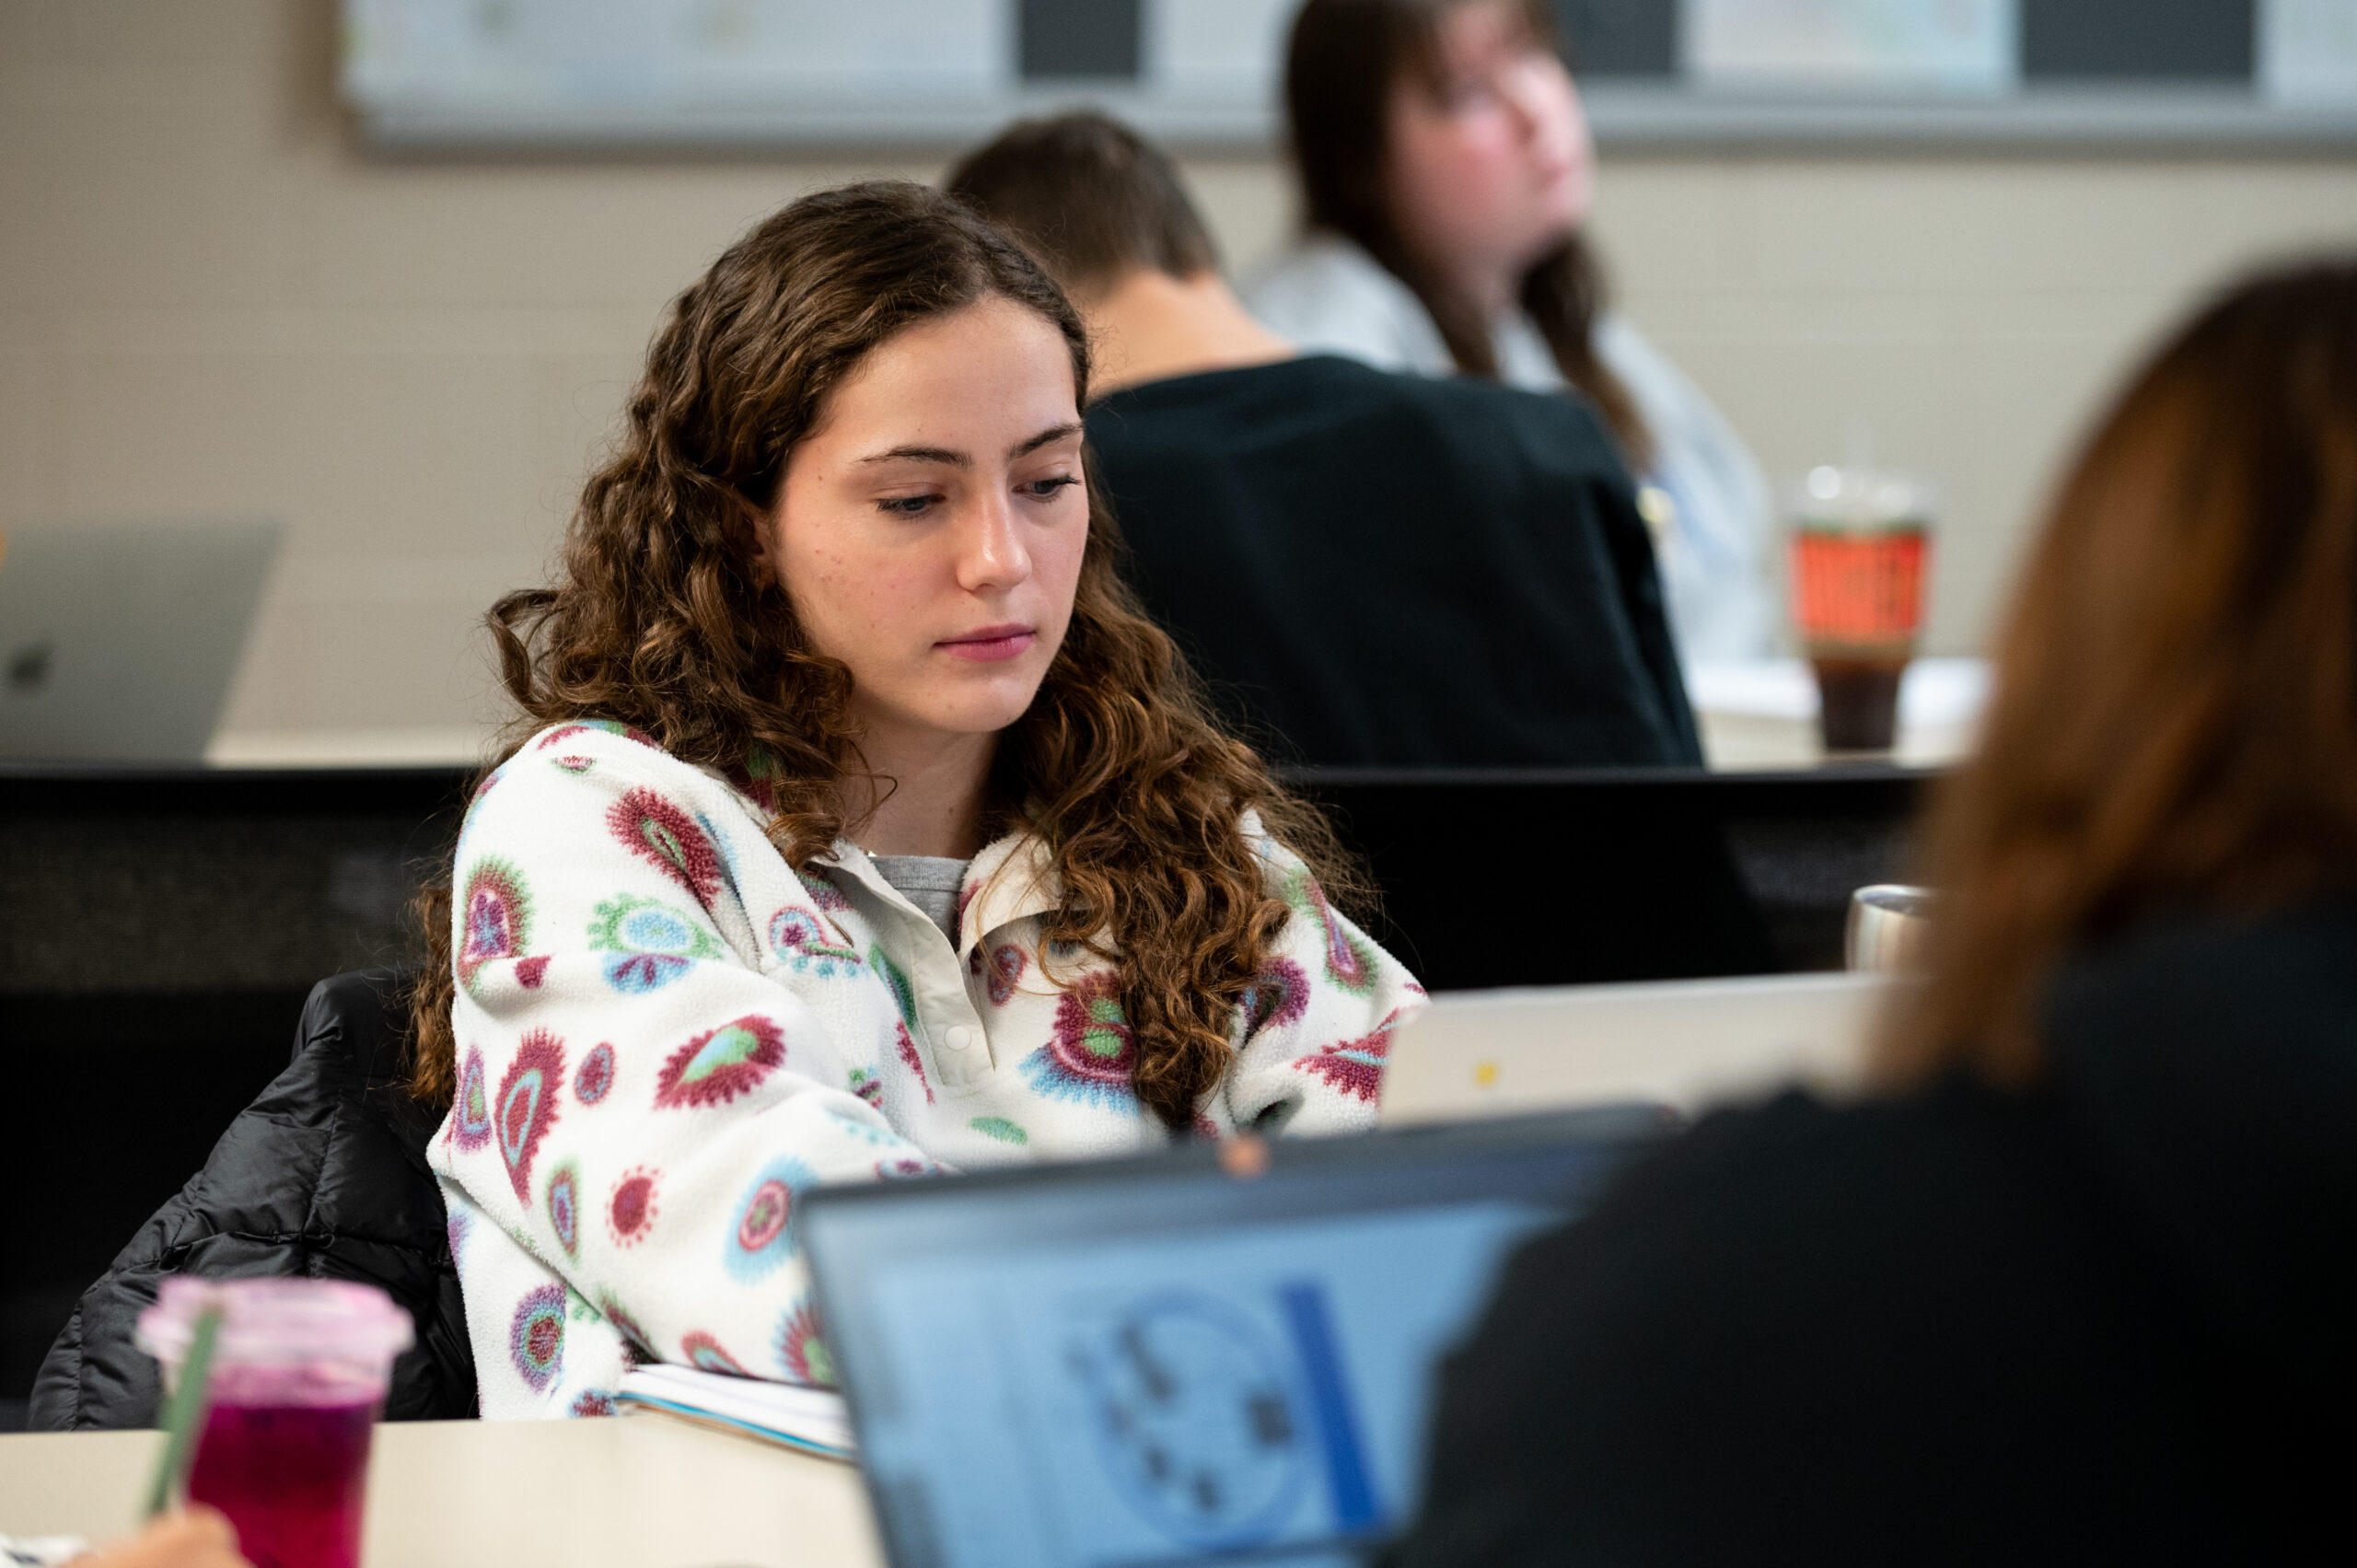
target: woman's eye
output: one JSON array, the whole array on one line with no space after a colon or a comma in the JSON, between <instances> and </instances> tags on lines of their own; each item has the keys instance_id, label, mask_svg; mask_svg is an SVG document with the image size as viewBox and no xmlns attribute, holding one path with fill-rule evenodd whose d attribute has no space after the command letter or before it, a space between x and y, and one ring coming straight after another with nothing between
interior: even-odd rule
<instances>
[{"instance_id":1,"label":"woman's eye","mask_svg":"<svg viewBox=\"0 0 2357 1568\"><path fill-rule=\"evenodd\" d=\"M1451 113L1461 113L1484 106L1495 97L1494 86L1487 77L1469 77L1448 84L1444 89L1441 100L1446 110Z\"/></svg>"},{"instance_id":2,"label":"woman's eye","mask_svg":"<svg viewBox=\"0 0 2357 1568\"><path fill-rule=\"evenodd\" d=\"M1076 476L1065 475L1030 482L1020 487L1024 492L1040 499L1050 498L1062 490L1080 482Z\"/></svg>"},{"instance_id":3,"label":"woman's eye","mask_svg":"<svg viewBox=\"0 0 2357 1568\"><path fill-rule=\"evenodd\" d=\"M877 502L879 509L890 515L904 517L918 517L933 506L939 498L929 494L887 498Z\"/></svg>"}]
</instances>

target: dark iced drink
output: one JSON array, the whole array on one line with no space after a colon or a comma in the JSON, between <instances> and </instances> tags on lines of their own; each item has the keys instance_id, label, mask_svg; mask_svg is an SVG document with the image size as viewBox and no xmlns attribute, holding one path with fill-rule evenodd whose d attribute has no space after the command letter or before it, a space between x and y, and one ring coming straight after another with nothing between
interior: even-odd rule
<instances>
[{"instance_id":1,"label":"dark iced drink","mask_svg":"<svg viewBox=\"0 0 2357 1568\"><path fill-rule=\"evenodd\" d=\"M1821 741L1828 751L1878 751L1891 749L1897 739L1899 687L1921 626L1929 546L1928 499L1919 485L1887 476L1822 469L1813 471L1799 503L1789 558L1794 628L1810 656L1819 688Z\"/></svg>"},{"instance_id":2,"label":"dark iced drink","mask_svg":"<svg viewBox=\"0 0 2357 1568\"><path fill-rule=\"evenodd\" d=\"M1890 750L1896 741L1899 689L1909 659L1901 656L1880 659L1818 657L1812 661L1819 691L1821 741L1828 752Z\"/></svg>"}]
</instances>

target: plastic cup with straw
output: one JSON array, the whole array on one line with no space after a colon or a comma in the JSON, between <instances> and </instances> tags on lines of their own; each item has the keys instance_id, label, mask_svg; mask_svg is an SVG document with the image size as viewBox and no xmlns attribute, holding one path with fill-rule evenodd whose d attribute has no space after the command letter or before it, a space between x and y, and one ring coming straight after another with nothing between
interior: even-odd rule
<instances>
[{"instance_id":1,"label":"plastic cup with straw","mask_svg":"<svg viewBox=\"0 0 2357 1568\"><path fill-rule=\"evenodd\" d=\"M178 1485L188 1502L206 1504L228 1516L247 1558L287 1568L357 1568L373 1424L385 1397L393 1358L413 1340L411 1319L380 1289L353 1282L272 1278L212 1281L175 1275L139 1320L138 1342L163 1365L170 1394L164 1418L169 1434L150 1505L161 1508Z\"/></svg>"},{"instance_id":2,"label":"plastic cup with straw","mask_svg":"<svg viewBox=\"0 0 2357 1568\"><path fill-rule=\"evenodd\" d=\"M148 1492L143 1517L154 1520L184 1501L189 1472L205 1411L212 1365L225 1310L216 1303L202 1307L193 1324L189 1349L165 1408L162 1423L166 1436Z\"/></svg>"}]
</instances>

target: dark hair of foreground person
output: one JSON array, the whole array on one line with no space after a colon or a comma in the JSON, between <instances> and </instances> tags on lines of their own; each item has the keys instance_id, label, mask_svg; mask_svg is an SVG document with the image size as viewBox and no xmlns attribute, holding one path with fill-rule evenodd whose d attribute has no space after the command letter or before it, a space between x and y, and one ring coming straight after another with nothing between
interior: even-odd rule
<instances>
[{"instance_id":1,"label":"dark hair of foreground person","mask_svg":"<svg viewBox=\"0 0 2357 1568\"><path fill-rule=\"evenodd\" d=\"M1836 1109L1800 1097L1713 1117L1628 1177L1585 1222L1538 1239L1511 1260L1487 1318L1443 1374L1423 1516L1388 1560L1399 1568L1528 1563L2239 1562L2307 1554L2345 1532L2340 1504L2357 1431L2357 262L2331 261L2258 277L2196 317L2130 382L2061 486L2004 633L1981 754L1936 806L1931 865L1946 896L1927 987L1881 1043L1887 1097Z\"/></svg>"}]
</instances>

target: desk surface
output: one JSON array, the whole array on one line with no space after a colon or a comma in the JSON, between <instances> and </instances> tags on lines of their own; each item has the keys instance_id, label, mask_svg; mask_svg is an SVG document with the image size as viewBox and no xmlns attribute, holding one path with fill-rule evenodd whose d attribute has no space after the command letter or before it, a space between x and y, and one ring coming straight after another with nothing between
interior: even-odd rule
<instances>
[{"instance_id":1,"label":"desk surface","mask_svg":"<svg viewBox=\"0 0 2357 1568\"><path fill-rule=\"evenodd\" d=\"M1829 762L1817 736L1817 691L1807 662L1788 657L1695 664L1685 674L1709 766L1714 772L1807 771ZM215 737L205 758L215 767L258 769L430 767L470 768L493 752L496 738L485 730L443 728L226 733ZM1945 767L1958 761L1969 748L1988 693L1990 672L1984 660L1925 656L1911 663L1901 687L1898 745L1884 761L1912 767Z\"/></svg>"},{"instance_id":2,"label":"desk surface","mask_svg":"<svg viewBox=\"0 0 2357 1568\"><path fill-rule=\"evenodd\" d=\"M882 1555L858 1475L852 1467L652 1415L598 1420L516 1423L465 1422L380 1424L372 1453L364 1560L370 1568L532 1568L538 1564L606 1568L715 1568L720 1564L790 1568L880 1568ZM20 1536L75 1533L103 1542L129 1532L160 1436L158 1432L0 1434L0 1531Z\"/></svg>"}]
</instances>

